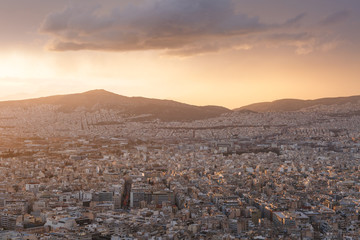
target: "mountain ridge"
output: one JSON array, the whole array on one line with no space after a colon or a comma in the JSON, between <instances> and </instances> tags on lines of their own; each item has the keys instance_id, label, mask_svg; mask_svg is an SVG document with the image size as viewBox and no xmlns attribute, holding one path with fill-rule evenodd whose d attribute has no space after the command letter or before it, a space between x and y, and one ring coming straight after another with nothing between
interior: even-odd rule
<instances>
[{"instance_id":1,"label":"mountain ridge","mask_svg":"<svg viewBox=\"0 0 360 240\"><path fill-rule=\"evenodd\" d=\"M80 108L91 111L103 108L115 109L125 114L137 116L142 115L146 115L148 119L154 119L158 118L165 121L182 121L197 120L220 116L223 113L231 112L231 110L220 106L197 106L178 102L171 100L163 100L151 98L137 97L128 97L120 95L101 89L97 89L86 92L62 95L57 95L30 99L20 100L4 101L0 102L0 107L9 106L27 107L32 106L46 104L59 106L58 111L66 112L70 112Z\"/></svg>"},{"instance_id":2,"label":"mountain ridge","mask_svg":"<svg viewBox=\"0 0 360 240\"><path fill-rule=\"evenodd\" d=\"M310 107L321 105L326 105L326 106L343 104L350 103L356 103L360 101L360 95L353 95L355 96L341 97L331 97L315 99L311 100L291 99L281 99L270 102L264 102L256 103L244 106L239 108L233 109L233 111L245 111L243 110L258 112L283 112L296 111Z\"/></svg>"},{"instance_id":3,"label":"mountain ridge","mask_svg":"<svg viewBox=\"0 0 360 240\"><path fill-rule=\"evenodd\" d=\"M209 105L205 106L198 106L179 102L172 100L138 97L129 97L110 92L103 89L96 89L80 93L66 94L20 100L0 101L0 107L26 107L46 104L59 106L58 111L69 112L79 109L87 111L92 111L104 108L113 109L130 116L141 116L145 119L159 119L165 121L188 121L205 119L219 116L225 113L235 112L245 114L267 112L282 112L297 111L302 109L319 105L324 105L328 106L336 104L355 103L360 102L360 95L356 95L347 97L329 97L310 100L292 99L281 99L270 102L263 102L251 104L230 110L230 109L220 106Z\"/></svg>"}]
</instances>

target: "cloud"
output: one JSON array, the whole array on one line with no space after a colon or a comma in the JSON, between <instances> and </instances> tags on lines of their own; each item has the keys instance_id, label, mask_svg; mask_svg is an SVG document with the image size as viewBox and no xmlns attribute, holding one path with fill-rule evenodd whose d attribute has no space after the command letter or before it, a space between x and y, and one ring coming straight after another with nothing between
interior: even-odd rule
<instances>
[{"instance_id":1,"label":"cloud","mask_svg":"<svg viewBox=\"0 0 360 240\"><path fill-rule=\"evenodd\" d=\"M298 15L293 18L290 19L286 21L287 22L283 25L290 27L293 27L299 24L302 19L306 16L306 13L302 13Z\"/></svg>"},{"instance_id":2,"label":"cloud","mask_svg":"<svg viewBox=\"0 0 360 240\"><path fill-rule=\"evenodd\" d=\"M309 32L301 32L293 33L282 32L278 33L274 33L264 36L263 42L266 46L271 48L275 47L284 46L289 46L294 48L297 55L307 55L312 53L316 51L324 52L328 52L334 49L338 46L341 41L334 39L332 36L320 33L317 34Z\"/></svg>"},{"instance_id":3,"label":"cloud","mask_svg":"<svg viewBox=\"0 0 360 240\"><path fill-rule=\"evenodd\" d=\"M295 53L299 55L306 55L314 51L317 38L313 35L307 32L293 33L287 33L281 32L283 33L277 33L266 36L266 39L267 45L271 47L271 46L276 47L285 45L286 46L290 46L295 48Z\"/></svg>"},{"instance_id":4,"label":"cloud","mask_svg":"<svg viewBox=\"0 0 360 240\"><path fill-rule=\"evenodd\" d=\"M260 34L279 28L294 27L299 24L304 14L299 15L280 24L270 24L261 22L258 17L252 17L235 11L235 1L228 0L148 0L138 4L130 4L118 8L114 8L110 11L103 11L103 6L97 4L90 7L81 7L69 6L64 10L48 15L41 26L40 31L53 37L48 47L53 51L86 50L117 51L162 50L171 55L191 55L217 51L226 48L233 48L253 45L240 39L248 36Z\"/></svg>"},{"instance_id":5,"label":"cloud","mask_svg":"<svg viewBox=\"0 0 360 240\"><path fill-rule=\"evenodd\" d=\"M351 13L351 12L347 10L344 10L340 11L333 13L326 17L322 20L321 20L320 24L324 26L329 26L333 25L338 24L346 20L350 17Z\"/></svg>"}]
</instances>

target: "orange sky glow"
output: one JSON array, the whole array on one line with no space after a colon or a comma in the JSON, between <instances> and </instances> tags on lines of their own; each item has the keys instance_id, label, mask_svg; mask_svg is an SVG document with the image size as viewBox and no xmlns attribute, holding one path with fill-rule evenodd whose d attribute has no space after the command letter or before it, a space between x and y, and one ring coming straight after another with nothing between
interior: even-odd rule
<instances>
[{"instance_id":1,"label":"orange sky glow","mask_svg":"<svg viewBox=\"0 0 360 240\"><path fill-rule=\"evenodd\" d=\"M0 100L24 99L59 94L82 92L94 89L103 89L122 95L169 99L196 105L218 105L233 108L257 102L288 98L312 99L324 97L360 95L360 69L359 64L360 44L360 4L358 0L343 0L288 1L232 0L139 0L135 1L95 0L64 1L46 0L4 0L0 12L0 27L3 36L0 40Z\"/></svg>"}]
</instances>

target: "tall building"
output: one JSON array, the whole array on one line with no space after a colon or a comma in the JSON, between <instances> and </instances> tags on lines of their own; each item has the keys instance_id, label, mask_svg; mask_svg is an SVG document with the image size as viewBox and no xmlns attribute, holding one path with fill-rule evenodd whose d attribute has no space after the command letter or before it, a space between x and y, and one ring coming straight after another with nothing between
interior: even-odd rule
<instances>
[{"instance_id":1,"label":"tall building","mask_svg":"<svg viewBox=\"0 0 360 240\"><path fill-rule=\"evenodd\" d=\"M128 209L130 206L130 195L131 191L132 181L131 177L127 175L127 176L124 177L125 182L124 185L121 200L122 198L122 202L121 207L124 209Z\"/></svg>"}]
</instances>

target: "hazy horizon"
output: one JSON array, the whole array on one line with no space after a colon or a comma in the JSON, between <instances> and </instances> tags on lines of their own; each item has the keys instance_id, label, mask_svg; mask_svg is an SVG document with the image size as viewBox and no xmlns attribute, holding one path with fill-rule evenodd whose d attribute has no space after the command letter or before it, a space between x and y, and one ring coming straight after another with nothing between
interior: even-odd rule
<instances>
[{"instance_id":1,"label":"hazy horizon","mask_svg":"<svg viewBox=\"0 0 360 240\"><path fill-rule=\"evenodd\" d=\"M60 240L65 239L99 240L138 239L267 239L360 239L360 30L360 0L354 0L39 0L1 0L0 13L0 239Z\"/></svg>"},{"instance_id":2,"label":"hazy horizon","mask_svg":"<svg viewBox=\"0 0 360 240\"><path fill-rule=\"evenodd\" d=\"M110 90L104 89L92 89L82 92L71 92L67 93L50 95L36 96L30 96L23 98L19 97L18 99L8 99L2 100L0 97L0 102L11 101L18 101L34 99L39 98L44 98L54 96L58 96L76 94L80 94L93 91L97 91L102 90L119 95L132 98L133 97L142 97L150 99L169 100L170 100L186 104L197 106L215 106L224 107L229 109L232 110L243 107L249 105L260 103L273 102L279 100L287 100L291 99L298 100L315 100L325 98L336 98L347 97L360 96L360 94L356 95L342 96L328 96L319 98L307 99L287 98L275 99L267 101L257 102L253 102L248 104L236 106L234 107L229 107L217 104L209 104L199 105L189 102L183 102L179 100L171 99L166 99L156 98L149 96L137 96L139 95L132 96L128 96L120 94Z\"/></svg>"},{"instance_id":3,"label":"hazy horizon","mask_svg":"<svg viewBox=\"0 0 360 240\"><path fill-rule=\"evenodd\" d=\"M18 0L4 0L0 10L2 35L0 49L0 100L14 100L83 92L94 89L104 89L121 95L173 100L195 105L220 105L231 109L249 104L287 98L306 99L358 95L360 87L358 62L360 33L356 30L360 24L360 3L355 0L337 1L333 0L299 1L292 0L285 3L279 0L267 2L244 0L240 1L226 0L184 0L180 2L173 0L100 1L94 0L65 1L45 0L26 1Z\"/></svg>"}]
</instances>

